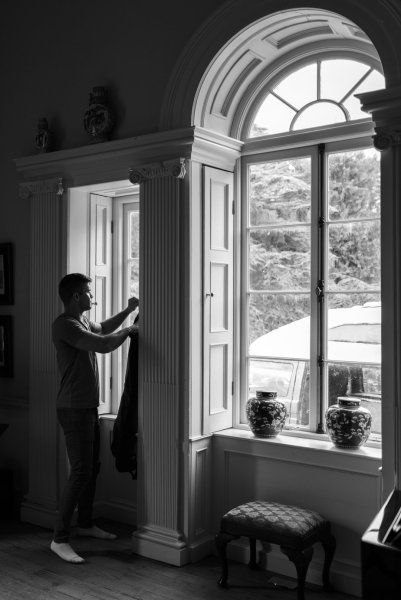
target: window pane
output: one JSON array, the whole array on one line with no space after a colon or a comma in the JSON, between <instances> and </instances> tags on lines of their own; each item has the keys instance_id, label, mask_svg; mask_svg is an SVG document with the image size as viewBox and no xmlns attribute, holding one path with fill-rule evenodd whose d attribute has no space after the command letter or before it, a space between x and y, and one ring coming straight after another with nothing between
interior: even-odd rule
<instances>
[{"instance_id":1,"label":"window pane","mask_svg":"<svg viewBox=\"0 0 401 600\"><path fill-rule=\"evenodd\" d=\"M380 290L380 221L367 221L347 224L329 225L329 248L328 285L330 291L336 290L361 291L369 289L375 289Z\"/></svg>"},{"instance_id":2,"label":"window pane","mask_svg":"<svg viewBox=\"0 0 401 600\"><path fill-rule=\"evenodd\" d=\"M339 106L331 102L320 101L306 108L298 114L293 127L294 130L299 130L347 121L344 113Z\"/></svg>"},{"instance_id":3,"label":"window pane","mask_svg":"<svg viewBox=\"0 0 401 600\"><path fill-rule=\"evenodd\" d=\"M256 356L309 360L310 348L310 294L262 294L252 293L249 295L248 316L249 355Z\"/></svg>"},{"instance_id":4,"label":"window pane","mask_svg":"<svg viewBox=\"0 0 401 600\"><path fill-rule=\"evenodd\" d=\"M359 218L380 218L380 153L373 148L362 150L329 154L328 161L329 180L328 184L329 202L329 220L343 220Z\"/></svg>"},{"instance_id":5,"label":"window pane","mask_svg":"<svg viewBox=\"0 0 401 600\"><path fill-rule=\"evenodd\" d=\"M333 99L338 102L342 100L352 87L356 85L363 75L366 74L370 67L365 64L351 60L339 59L322 61L321 66L321 99Z\"/></svg>"},{"instance_id":6,"label":"window pane","mask_svg":"<svg viewBox=\"0 0 401 600\"><path fill-rule=\"evenodd\" d=\"M265 224L299 222L310 223L311 193L311 162L310 157L287 160L266 162L250 165L248 174L249 178L249 223L256 226Z\"/></svg>"},{"instance_id":7,"label":"window pane","mask_svg":"<svg viewBox=\"0 0 401 600\"><path fill-rule=\"evenodd\" d=\"M372 433L381 434L381 309L380 294L329 294L327 298L328 304L328 334L327 349L329 380L329 405L336 403L339 396L355 396L361 400L361 405L369 409L372 414Z\"/></svg>"},{"instance_id":8,"label":"window pane","mask_svg":"<svg viewBox=\"0 0 401 600\"><path fill-rule=\"evenodd\" d=\"M285 132L289 130L291 122L296 113L284 103L271 94L269 94L263 102L257 113L250 131L250 137L256 137L258 136Z\"/></svg>"},{"instance_id":9,"label":"window pane","mask_svg":"<svg viewBox=\"0 0 401 600\"><path fill-rule=\"evenodd\" d=\"M132 258L139 258L139 211L131 211L129 218L129 241L130 245L129 252L129 256Z\"/></svg>"},{"instance_id":10,"label":"window pane","mask_svg":"<svg viewBox=\"0 0 401 600\"><path fill-rule=\"evenodd\" d=\"M329 361L359 362L379 365L381 361L381 307L380 294L329 294L327 298L328 306L328 343L327 356Z\"/></svg>"},{"instance_id":11,"label":"window pane","mask_svg":"<svg viewBox=\"0 0 401 600\"><path fill-rule=\"evenodd\" d=\"M248 381L248 397L254 395L257 390L276 391L278 399L284 403L287 409L287 415L286 426L307 426L309 422L309 361L292 361L254 360L249 360L248 367L249 378Z\"/></svg>"},{"instance_id":12,"label":"window pane","mask_svg":"<svg viewBox=\"0 0 401 600\"><path fill-rule=\"evenodd\" d=\"M279 84L274 89L274 93L285 100L288 103L298 110L302 108L305 105L317 100L317 62L298 69L289 75Z\"/></svg>"},{"instance_id":13,"label":"window pane","mask_svg":"<svg viewBox=\"0 0 401 600\"><path fill-rule=\"evenodd\" d=\"M368 118L368 114L361 110L361 101L353 95L365 92L382 89L385 87L385 80L382 74L375 70L371 73L353 93L351 96L344 101L344 106L349 112L352 119L364 119Z\"/></svg>"},{"instance_id":14,"label":"window pane","mask_svg":"<svg viewBox=\"0 0 401 600\"><path fill-rule=\"evenodd\" d=\"M251 290L310 290L310 226L304 227L278 228L272 229L258 229L250 232L249 247L249 284Z\"/></svg>"}]
</instances>

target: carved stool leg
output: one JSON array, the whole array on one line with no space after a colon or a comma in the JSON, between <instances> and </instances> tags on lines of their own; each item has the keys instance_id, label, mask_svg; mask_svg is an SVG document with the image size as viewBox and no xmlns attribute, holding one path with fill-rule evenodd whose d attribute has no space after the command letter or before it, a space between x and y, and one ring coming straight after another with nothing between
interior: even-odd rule
<instances>
[{"instance_id":1,"label":"carved stool leg","mask_svg":"<svg viewBox=\"0 0 401 600\"><path fill-rule=\"evenodd\" d=\"M304 600L304 590L307 571L313 554L313 548L311 547L307 548L303 550L296 550L289 548L281 546L282 551L296 567L298 584L297 587L297 600Z\"/></svg>"},{"instance_id":2,"label":"carved stool leg","mask_svg":"<svg viewBox=\"0 0 401 600\"><path fill-rule=\"evenodd\" d=\"M258 569L258 565L256 561L256 540L257 539L249 537L250 551L250 560L248 565L249 567L250 568L254 570Z\"/></svg>"},{"instance_id":3,"label":"carved stool leg","mask_svg":"<svg viewBox=\"0 0 401 600\"><path fill-rule=\"evenodd\" d=\"M325 555L322 576L324 590L328 591L333 590L333 586L330 582L330 568L334 555L336 547L336 540L334 536L328 531L321 540L321 543L324 549Z\"/></svg>"},{"instance_id":4,"label":"carved stool leg","mask_svg":"<svg viewBox=\"0 0 401 600\"><path fill-rule=\"evenodd\" d=\"M228 569L228 563L226 553L226 548L228 543L233 540L239 537L223 532L219 532L215 537L215 541L216 547L220 557L222 565L222 574L218 581L218 585L222 587L227 587Z\"/></svg>"}]
</instances>

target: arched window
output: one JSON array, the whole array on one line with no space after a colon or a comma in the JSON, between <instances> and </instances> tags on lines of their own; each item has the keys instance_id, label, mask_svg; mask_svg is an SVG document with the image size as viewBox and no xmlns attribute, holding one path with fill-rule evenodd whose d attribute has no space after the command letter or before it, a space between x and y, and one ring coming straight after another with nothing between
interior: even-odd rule
<instances>
[{"instance_id":1,"label":"arched window","mask_svg":"<svg viewBox=\"0 0 401 600\"><path fill-rule=\"evenodd\" d=\"M288 411L287 428L324 433L325 410L341 396L353 396L371 410L373 419L371 439L379 440L381 433L381 374L380 215L380 162L369 133L370 120L361 110L356 94L384 87L384 78L375 65L340 54L327 57L311 56L276 74L263 88L250 107L246 120L242 165L241 255L242 271L242 314L241 363L242 367L241 422L246 423L245 402L258 389L274 390L285 403Z\"/></svg>"},{"instance_id":2,"label":"arched window","mask_svg":"<svg viewBox=\"0 0 401 600\"><path fill-rule=\"evenodd\" d=\"M384 87L384 79L381 73L368 64L345 58L331 58L322 60L318 59L299 67L272 84L259 107L251 125L249 137L255 137L312 128L362 119L366 119L366 113L362 112L356 94Z\"/></svg>"}]
</instances>

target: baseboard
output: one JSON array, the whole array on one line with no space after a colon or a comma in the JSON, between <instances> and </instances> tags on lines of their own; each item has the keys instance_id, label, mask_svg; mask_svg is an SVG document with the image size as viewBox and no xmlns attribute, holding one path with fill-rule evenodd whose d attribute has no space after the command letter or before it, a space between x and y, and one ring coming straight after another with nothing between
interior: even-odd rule
<instances>
[{"instance_id":1,"label":"baseboard","mask_svg":"<svg viewBox=\"0 0 401 600\"><path fill-rule=\"evenodd\" d=\"M94 510L95 517L99 518L104 518L134 526L135 527L137 523L137 506L127 502L123 499L112 499L107 501L100 501L95 503Z\"/></svg>"},{"instance_id":2,"label":"baseboard","mask_svg":"<svg viewBox=\"0 0 401 600\"><path fill-rule=\"evenodd\" d=\"M21 503L20 512L20 521L43 527L52 530L54 529L57 512L55 509L50 509L26 500Z\"/></svg>"},{"instance_id":3,"label":"baseboard","mask_svg":"<svg viewBox=\"0 0 401 600\"><path fill-rule=\"evenodd\" d=\"M156 527L147 527L133 533L132 540L132 549L135 554L175 566L182 566L190 562L189 555L189 549L181 539L179 534L176 532Z\"/></svg>"},{"instance_id":4,"label":"baseboard","mask_svg":"<svg viewBox=\"0 0 401 600\"><path fill-rule=\"evenodd\" d=\"M193 563L197 562L213 554L214 550L214 538L210 536L197 541L189 546L189 562Z\"/></svg>"},{"instance_id":5,"label":"baseboard","mask_svg":"<svg viewBox=\"0 0 401 600\"><path fill-rule=\"evenodd\" d=\"M360 565L348 563L334 559L330 571L330 575L331 581L335 590L360 598L362 594ZM261 567L270 571L286 577L296 578L295 566L289 560L276 546L271 546L269 552L259 549L258 555ZM241 539L231 542L227 547L227 555L230 560L240 562L246 564L249 562L249 545L247 541ZM314 557L309 567L306 581L311 584L322 585L322 574L323 562L318 558Z\"/></svg>"}]
</instances>

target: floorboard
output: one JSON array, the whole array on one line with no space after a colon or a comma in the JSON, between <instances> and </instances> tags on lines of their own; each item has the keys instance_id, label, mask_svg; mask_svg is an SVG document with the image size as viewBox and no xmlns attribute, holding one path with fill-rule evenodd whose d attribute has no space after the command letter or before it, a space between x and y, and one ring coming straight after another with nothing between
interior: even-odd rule
<instances>
[{"instance_id":1,"label":"floorboard","mask_svg":"<svg viewBox=\"0 0 401 600\"><path fill-rule=\"evenodd\" d=\"M246 565L230 564L228 590L222 589L216 584L220 574L220 562L213 555L201 561L178 568L140 557L131 552L131 529L123 524L102 521L98 524L119 535L117 540L108 541L74 537L70 544L87 561L83 564L75 565L64 562L49 549L52 534L49 530L16 521L0 521L0 600L296 600L296 591L284 588L272 589L272 582L277 581L288 588L295 586L295 580L281 577L262 571L250 571ZM336 592L326 593L318 586L306 585L305 600L352 600L352 596Z\"/></svg>"}]
</instances>

